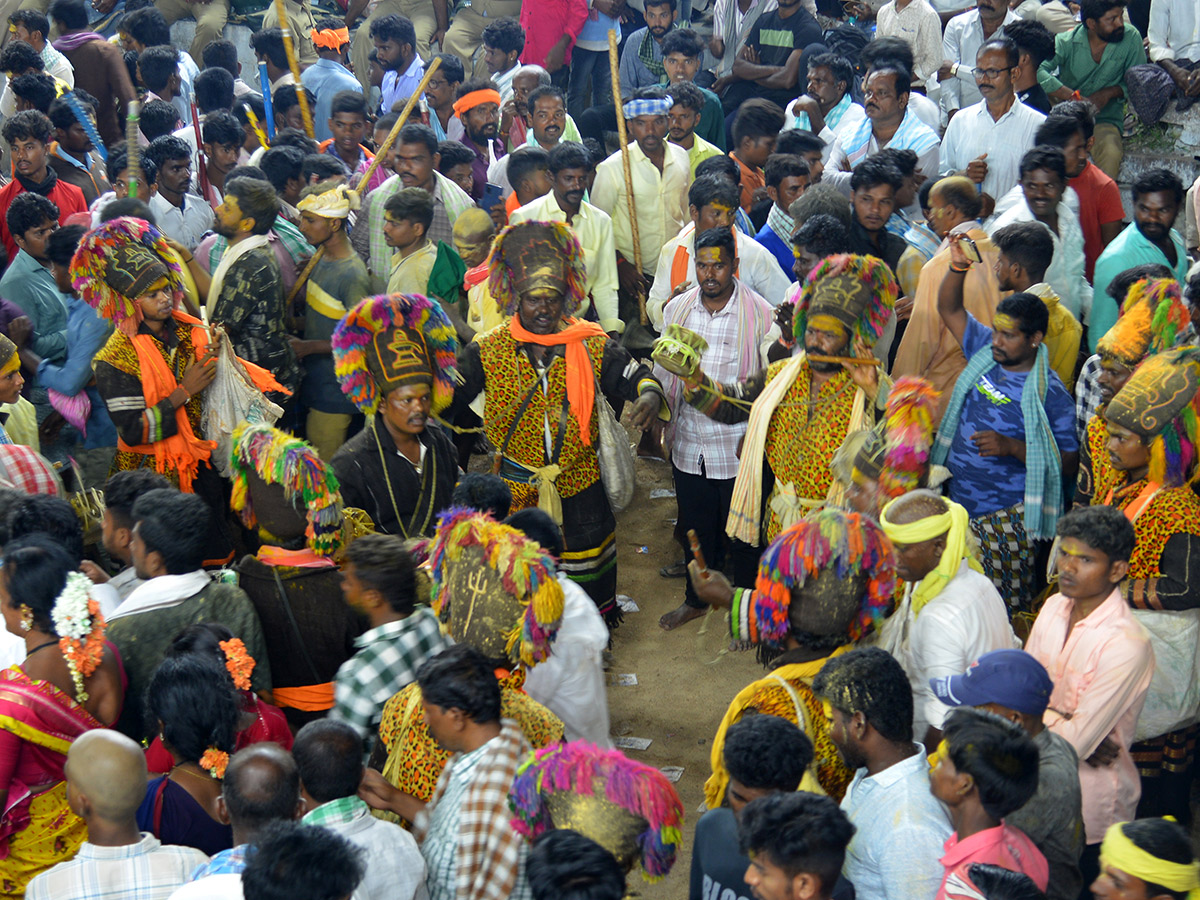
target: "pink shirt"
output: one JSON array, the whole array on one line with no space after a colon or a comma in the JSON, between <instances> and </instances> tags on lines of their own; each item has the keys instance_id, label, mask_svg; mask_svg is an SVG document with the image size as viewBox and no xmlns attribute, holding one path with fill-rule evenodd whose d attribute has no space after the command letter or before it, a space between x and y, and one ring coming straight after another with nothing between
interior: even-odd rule
<instances>
[{"instance_id":1,"label":"pink shirt","mask_svg":"<svg viewBox=\"0 0 1200 900\"><path fill-rule=\"evenodd\" d=\"M940 861L947 869L935 900L958 900L958 898L977 897L979 891L973 890L967 871L972 863L989 863L1026 875L1043 891L1047 888L1049 874L1048 865L1042 853L1021 830L1003 824L978 832L960 841L957 834L953 834L944 842L945 853Z\"/></svg>"},{"instance_id":2,"label":"pink shirt","mask_svg":"<svg viewBox=\"0 0 1200 900\"><path fill-rule=\"evenodd\" d=\"M1141 789L1138 774L1129 750L1154 669L1154 656L1147 631L1135 618L1117 589L1110 596L1067 634L1074 601L1058 593L1047 600L1034 623L1025 649L1046 667L1055 686L1045 716L1045 726L1071 743L1079 757L1082 809L1088 845L1101 842L1109 825L1134 819ZM1117 760L1109 766L1089 766L1085 761L1109 735L1121 748Z\"/></svg>"}]
</instances>

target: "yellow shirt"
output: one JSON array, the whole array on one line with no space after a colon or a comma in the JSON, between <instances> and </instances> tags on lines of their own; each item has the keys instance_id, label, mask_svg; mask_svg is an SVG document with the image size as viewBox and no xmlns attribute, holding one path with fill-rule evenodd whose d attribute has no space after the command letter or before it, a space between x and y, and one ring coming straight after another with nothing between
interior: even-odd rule
<instances>
[{"instance_id":1,"label":"yellow shirt","mask_svg":"<svg viewBox=\"0 0 1200 900\"><path fill-rule=\"evenodd\" d=\"M406 257L401 257L398 252L392 256L393 265L387 287L388 294L398 293L426 295L429 278L437 257L437 250L428 239L423 246Z\"/></svg>"},{"instance_id":2,"label":"yellow shirt","mask_svg":"<svg viewBox=\"0 0 1200 900\"><path fill-rule=\"evenodd\" d=\"M704 160L713 156L723 155L722 151L716 146L694 133L692 147L687 152L690 165L691 176L694 180L697 166Z\"/></svg>"},{"instance_id":3,"label":"yellow shirt","mask_svg":"<svg viewBox=\"0 0 1200 900\"><path fill-rule=\"evenodd\" d=\"M1041 298L1047 306L1049 317L1049 324L1044 338L1049 354L1050 366L1059 376L1069 393L1073 390L1075 369L1082 333L1081 325L1061 301L1049 284L1042 282L1029 287L1026 291Z\"/></svg>"}]
</instances>

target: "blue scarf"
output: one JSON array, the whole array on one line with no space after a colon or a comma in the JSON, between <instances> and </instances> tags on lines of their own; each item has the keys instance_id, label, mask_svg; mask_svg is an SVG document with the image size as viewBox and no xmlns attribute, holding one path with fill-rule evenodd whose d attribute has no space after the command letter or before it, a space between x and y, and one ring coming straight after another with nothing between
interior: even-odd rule
<instances>
[{"instance_id":1,"label":"blue scarf","mask_svg":"<svg viewBox=\"0 0 1200 900\"><path fill-rule=\"evenodd\" d=\"M1044 406L1049 377L1049 353L1044 343L1038 348L1036 361L1022 392L1021 404L1025 430L1026 455L1025 464L1024 525L1029 538L1048 540L1055 536L1057 518L1063 509L1061 457ZM993 359L990 346L985 346L973 355L958 378L932 450L931 465L944 465L959 425L962 409L968 392L974 389L980 378L998 365Z\"/></svg>"}]
</instances>

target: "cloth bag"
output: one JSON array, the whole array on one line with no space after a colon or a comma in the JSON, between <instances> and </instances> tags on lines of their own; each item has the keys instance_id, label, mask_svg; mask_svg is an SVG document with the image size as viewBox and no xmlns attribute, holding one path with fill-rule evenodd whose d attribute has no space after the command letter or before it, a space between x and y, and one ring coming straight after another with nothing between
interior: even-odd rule
<instances>
[{"instance_id":1,"label":"cloth bag","mask_svg":"<svg viewBox=\"0 0 1200 900\"><path fill-rule=\"evenodd\" d=\"M633 497L636 487L635 456L633 448L624 429L616 419L611 406L602 393L597 378L595 387L599 437L597 454L601 476L607 497L614 511L618 512L627 508Z\"/></svg>"}]
</instances>

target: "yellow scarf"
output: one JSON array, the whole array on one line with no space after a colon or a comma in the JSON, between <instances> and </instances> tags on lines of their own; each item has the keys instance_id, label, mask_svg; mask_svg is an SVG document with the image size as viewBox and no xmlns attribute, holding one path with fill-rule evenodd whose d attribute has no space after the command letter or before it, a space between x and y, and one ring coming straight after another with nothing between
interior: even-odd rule
<instances>
[{"instance_id":1,"label":"yellow scarf","mask_svg":"<svg viewBox=\"0 0 1200 900\"><path fill-rule=\"evenodd\" d=\"M978 561L968 553L966 542L968 526L968 514L964 507L947 499L948 511L942 515L929 517L906 525L889 522L888 513L897 500L893 500L884 507L880 515L880 523L887 537L895 543L912 544L932 540L946 534L946 546L936 568L925 576L912 590L911 605L914 617L918 615L923 607L938 595L959 570L962 560L966 558L970 567L979 573L983 571Z\"/></svg>"}]
</instances>

